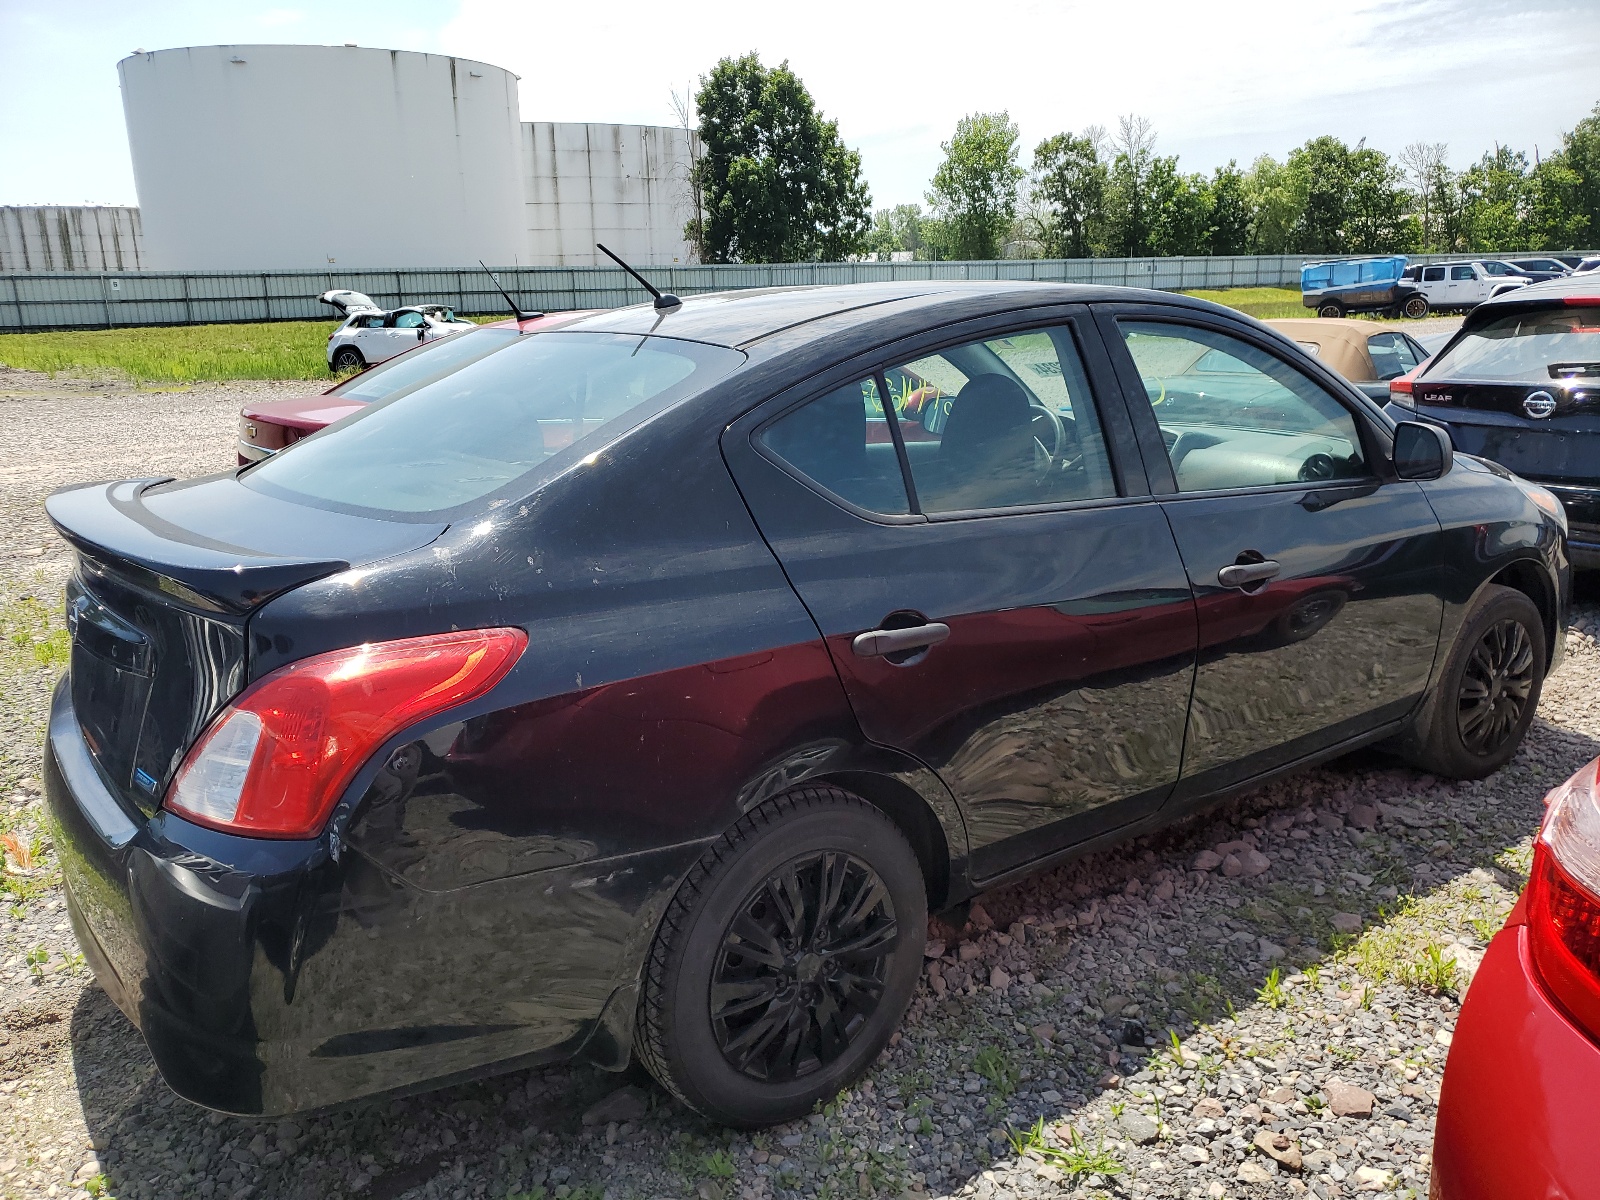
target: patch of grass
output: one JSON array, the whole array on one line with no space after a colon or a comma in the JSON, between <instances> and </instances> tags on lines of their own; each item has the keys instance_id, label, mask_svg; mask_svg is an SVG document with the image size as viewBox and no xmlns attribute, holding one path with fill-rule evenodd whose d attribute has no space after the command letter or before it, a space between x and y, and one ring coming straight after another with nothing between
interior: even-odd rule
<instances>
[{"instance_id":1,"label":"patch of grass","mask_svg":"<svg viewBox=\"0 0 1600 1200\"><path fill-rule=\"evenodd\" d=\"M1485 928L1498 929L1511 905L1511 898L1463 876L1425 897L1402 896L1382 907L1385 924L1368 930L1339 952L1364 978L1376 984L1392 982L1427 992L1456 991L1461 979L1455 961L1446 947L1457 931L1466 928L1480 935Z\"/></svg>"},{"instance_id":2,"label":"patch of grass","mask_svg":"<svg viewBox=\"0 0 1600 1200\"><path fill-rule=\"evenodd\" d=\"M972 1070L989 1081L994 1090L995 1098L1002 1102L1014 1092L1017 1081L1016 1071L1003 1049L993 1045L981 1048L973 1058Z\"/></svg>"},{"instance_id":3,"label":"patch of grass","mask_svg":"<svg viewBox=\"0 0 1600 1200\"><path fill-rule=\"evenodd\" d=\"M12 367L57 374L110 375L148 384L177 384L240 379L327 379L326 341L337 323L325 321L285 322L0 334L0 362Z\"/></svg>"},{"instance_id":4,"label":"patch of grass","mask_svg":"<svg viewBox=\"0 0 1600 1200\"><path fill-rule=\"evenodd\" d=\"M724 1179L732 1177L736 1171L735 1165L725 1150L720 1149L712 1153L702 1156L699 1165L702 1173L716 1179Z\"/></svg>"},{"instance_id":5,"label":"patch of grass","mask_svg":"<svg viewBox=\"0 0 1600 1200\"><path fill-rule=\"evenodd\" d=\"M1182 293L1230 307L1261 320L1281 318L1315 317L1314 311L1305 307L1301 301L1301 294L1297 289L1265 287L1239 287L1241 288L1191 290Z\"/></svg>"}]
</instances>

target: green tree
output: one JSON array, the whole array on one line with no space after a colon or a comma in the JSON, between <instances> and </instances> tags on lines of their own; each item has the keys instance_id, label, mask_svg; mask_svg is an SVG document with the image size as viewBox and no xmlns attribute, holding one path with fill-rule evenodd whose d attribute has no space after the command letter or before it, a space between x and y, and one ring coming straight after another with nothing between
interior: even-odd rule
<instances>
[{"instance_id":1,"label":"green tree","mask_svg":"<svg viewBox=\"0 0 1600 1200\"><path fill-rule=\"evenodd\" d=\"M1043 255L1048 258L1091 258L1103 224L1108 174L1096 140L1088 133L1082 136L1060 133L1039 143L1033 154L1033 197L1042 206L1040 238Z\"/></svg>"},{"instance_id":2,"label":"green tree","mask_svg":"<svg viewBox=\"0 0 1600 1200\"><path fill-rule=\"evenodd\" d=\"M1564 136L1559 165L1572 172L1570 186L1570 215L1581 220L1582 224L1573 230L1573 238L1586 240L1591 246L1600 240L1600 103L1596 103L1590 114L1578 122L1575 128ZM1562 248L1572 248L1570 243Z\"/></svg>"},{"instance_id":3,"label":"green tree","mask_svg":"<svg viewBox=\"0 0 1600 1200\"><path fill-rule=\"evenodd\" d=\"M786 63L768 70L753 52L740 58L723 58L702 81L696 97L704 154L694 168L704 205L703 253L709 262L838 261L862 248L869 227L870 197L861 172L860 154L842 144L835 121L824 120L807 89Z\"/></svg>"},{"instance_id":4,"label":"green tree","mask_svg":"<svg viewBox=\"0 0 1600 1200\"><path fill-rule=\"evenodd\" d=\"M1245 176L1239 171L1235 162L1231 160L1226 167L1216 169L1209 183L1209 221L1206 237L1207 252L1217 255L1241 255L1250 253L1253 230L1253 209Z\"/></svg>"},{"instance_id":5,"label":"green tree","mask_svg":"<svg viewBox=\"0 0 1600 1200\"><path fill-rule=\"evenodd\" d=\"M865 238L865 249L872 253L886 256L896 252L911 252L915 258L927 258L927 246L923 233L925 218L921 206L913 203L880 209L874 213L872 227Z\"/></svg>"},{"instance_id":6,"label":"green tree","mask_svg":"<svg viewBox=\"0 0 1600 1200\"><path fill-rule=\"evenodd\" d=\"M1018 186L1025 173L1018 164L1018 130L1006 111L995 113L974 113L959 119L953 139L941 145L946 157L936 172L927 198L942 226L947 257L965 259L992 259L1000 256L1017 210Z\"/></svg>"},{"instance_id":7,"label":"green tree","mask_svg":"<svg viewBox=\"0 0 1600 1200\"><path fill-rule=\"evenodd\" d=\"M1155 135L1148 120L1137 116L1124 116L1119 123L1119 131L1112 145L1114 154L1108 174L1105 210L1105 252L1111 257L1135 257L1151 254L1155 231L1155 216L1151 209L1152 175L1155 169Z\"/></svg>"},{"instance_id":8,"label":"green tree","mask_svg":"<svg viewBox=\"0 0 1600 1200\"><path fill-rule=\"evenodd\" d=\"M1258 254L1286 254L1295 252L1297 231L1306 202L1307 180L1301 171L1293 170L1266 154L1256 159L1244 180L1244 189L1253 218L1251 252Z\"/></svg>"}]
</instances>

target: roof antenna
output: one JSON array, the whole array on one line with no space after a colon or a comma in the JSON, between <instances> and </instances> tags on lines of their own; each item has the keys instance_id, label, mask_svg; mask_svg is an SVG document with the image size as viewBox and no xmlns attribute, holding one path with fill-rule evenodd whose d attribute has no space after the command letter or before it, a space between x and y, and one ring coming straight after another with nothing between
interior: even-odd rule
<instances>
[{"instance_id":1,"label":"roof antenna","mask_svg":"<svg viewBox=\"0 0 1600 1200\"><path fill-rule=\"evenodd\" d=\"M596 243L598 249L614 261L654 296L654 307L658 310L670 310L683 304L680 298L670 293L663 293L646 280L641 274L602 244Z\"/></svg>"},{"instance_id":2,"label":"roof antenna","mask_svg":"<svg viewBox=\"0 0 1600 1200\"><path fill-rule=\"evenodd\" d=\"M539 312L525 312L518 307L500 283L496 274L488 268L480 258L480 265L490 277L519 322L539 318L546 314Z\"/></svg>"}]
</instances>

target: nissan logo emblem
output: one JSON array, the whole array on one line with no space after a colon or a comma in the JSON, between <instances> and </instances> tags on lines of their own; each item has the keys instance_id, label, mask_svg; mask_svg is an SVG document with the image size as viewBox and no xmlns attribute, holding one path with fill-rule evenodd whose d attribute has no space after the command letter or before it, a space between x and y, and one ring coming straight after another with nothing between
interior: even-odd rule
<instances>
[{"instance_id":1,"label":"nissan logo emblem","mask_svg":"<svg viewBox=\"0 0 1600 1200\"><path fill-rule=\"evenodd\" d=\"M1526 397L1523 403L1523 410L1528 417L1535 419L1541 419L1551 417L1557 406L1557 402L1548 391L1539 390L1531 393Z\"/></svg>"}]
</instances>

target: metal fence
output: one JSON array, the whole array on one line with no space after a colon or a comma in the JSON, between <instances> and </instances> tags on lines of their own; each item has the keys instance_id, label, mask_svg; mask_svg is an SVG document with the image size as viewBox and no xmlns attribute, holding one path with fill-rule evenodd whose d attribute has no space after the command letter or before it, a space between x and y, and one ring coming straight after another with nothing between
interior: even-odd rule
<instances>
[{"instance_id":1,"label":"metal fence","mask_svg":"<svg viewBox=\"0 0 1600 1200\"><path fill-rule=\"evenodd\" d=\"M213 272L36 273L0 275L0 332L317 319L335 315L317 297L326 290L343 287L363 292L385 308L427 302L450 304L467 315L504 312L504 302L481 268L455 269ZM1260 286L1298 287L1300 269L1308 255L1052 260L1000 260L964 262L844 263L647 267L642 270L658 288L681 295L762 287L934 279L1023 280L1139 286L1167 290ZM639 302L642 293L622 270L611 267L495 267L502 283L525 309L545 311L616 307ZM1443 261L1456 256L1414 256L1412 262Z\"/></svg>"}]
</instances>

